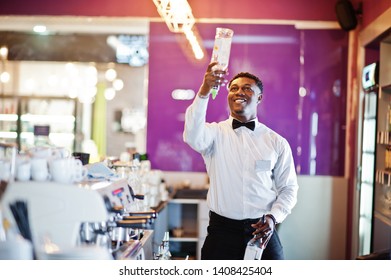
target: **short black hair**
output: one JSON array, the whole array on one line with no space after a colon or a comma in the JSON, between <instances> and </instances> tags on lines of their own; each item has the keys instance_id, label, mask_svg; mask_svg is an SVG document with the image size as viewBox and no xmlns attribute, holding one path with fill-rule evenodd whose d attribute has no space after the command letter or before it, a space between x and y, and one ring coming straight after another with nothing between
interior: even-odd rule
<instances>
[{"instance_id":1,"label":"short black hair","mask_svg":"<svg viewBox=\"0 0 391 280\"><path fill-rule=\"evenodd\" d=\"M229 81L228 86L229 87L234 80L238 78L244 77L252 79L256 82L256 84L260 90L262 95L263 91L263 84L261 80L256 76L248 72L241 72L237 74Z\"/></svg>"}]
</instances>

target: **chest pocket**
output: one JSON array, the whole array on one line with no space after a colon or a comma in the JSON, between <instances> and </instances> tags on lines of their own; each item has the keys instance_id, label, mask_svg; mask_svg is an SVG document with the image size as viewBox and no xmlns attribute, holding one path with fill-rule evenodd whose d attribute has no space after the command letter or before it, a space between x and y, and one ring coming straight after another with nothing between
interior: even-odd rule
<instances>
[{"instance_id":1,"label":"chest pocket","mask_svg":"<svg viewBox=\"0 0 391 280\"><path fill-rule=\"evenodd\" d=\"M260 172L271 171L272 167L271 164L271 160L256 160L255 164L255 168L256 172Z\"/></svg>"}]
</instances>

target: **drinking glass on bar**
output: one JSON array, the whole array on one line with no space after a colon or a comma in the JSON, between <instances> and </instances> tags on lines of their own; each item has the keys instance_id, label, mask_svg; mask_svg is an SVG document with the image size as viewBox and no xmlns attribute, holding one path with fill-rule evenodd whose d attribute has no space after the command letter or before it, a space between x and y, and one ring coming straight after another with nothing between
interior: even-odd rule
<instances>
[{"instance_id":1,"label":"drinking glass on bar","mask_svg":"<svg viewBox=\"0 0 391 280\"><path fill-rule=\"evenodd\" d=\"M16 160L17 148L16 144L8 143L0 143L0 180L8 183L13 182L15 178Z\"/></svg>"}]
</instances>

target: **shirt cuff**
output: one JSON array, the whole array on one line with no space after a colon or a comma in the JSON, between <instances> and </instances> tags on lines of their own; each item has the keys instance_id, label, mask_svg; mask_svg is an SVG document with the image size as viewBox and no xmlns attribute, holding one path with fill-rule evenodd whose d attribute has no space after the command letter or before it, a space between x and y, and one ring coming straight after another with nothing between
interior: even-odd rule
<instances>
[{"instance_id":1,"label":"shirt cuff","mask_svg":"<svg viewBox=\"0 0 391 280\"><path fill-rule=\"evenodd\" d=\"M209 95L204 96L199 94L198 92L197 95L197 96L202 99L209 99L210 93L207 94Z\"/></svg>"},{"instance_id":2,"label":"shirt cuff","mask_svg":"<svg viewBox=\"0 0 391 280\"><path fill-rule=\"evenodd\" d=\"M272 219L274 223L274 225L278 224L278 223L275 217L273 216L275 215L270 214L266 214L266 217L268 217Z\"/></svg>"}]
</instances>

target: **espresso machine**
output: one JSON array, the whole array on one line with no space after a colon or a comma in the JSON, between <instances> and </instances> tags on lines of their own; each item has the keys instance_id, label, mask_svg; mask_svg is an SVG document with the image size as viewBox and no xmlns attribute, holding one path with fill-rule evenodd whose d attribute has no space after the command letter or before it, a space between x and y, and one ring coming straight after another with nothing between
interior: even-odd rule
<instances>
[{"instance_id":1,"label":"espresso machine","mask_svg":"<svg viewBox=\"0 0 391 280\"><path fill-rule=\"evenodd\" d=\"M123 178L116 180L89 180L76 184L61 184L50 181L38 182L34 181L22 182L15 181L9 183L1 200L4 216L11 224L16 224L14 217L8 206L16 201L23 201L28 205L29 220L33 246L35 250L37 259L152 259L152 230L148 230L148 225L155 216L151 210L146 217L144 212L137 212L133 213L129 211L137 199L142 199L133 193L131 188Z\"/></svg>"},{"instance_id":2,"label":"espresso machine","mask_svg":"<svg viewBox=\"0 0 391 280\"><path fill-rule=\"evenodd\" d=\"M135 194L132 187L128 183L127 179L122 178L114 181L91 181L83 182L80 187L94 191L100 194L105 203L106 207L111 215L109 221L105 223L83 223L81 226L80 237L82 243L99 243L100 234L108 233L112 242L111 249L115 258L120 259L128 258L129 252L140 246L142 247L142 255L132 259L152 259L153 255L152 248L152 233L153 235L152 225L157 215L156 210L143 206L143 195Z\"/></svg>"}]
</instances>

